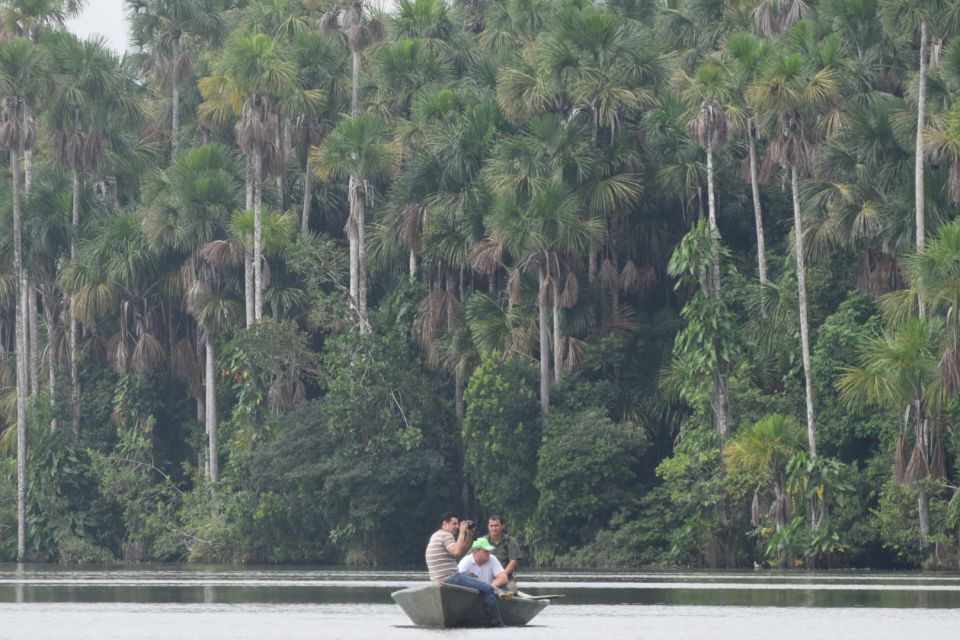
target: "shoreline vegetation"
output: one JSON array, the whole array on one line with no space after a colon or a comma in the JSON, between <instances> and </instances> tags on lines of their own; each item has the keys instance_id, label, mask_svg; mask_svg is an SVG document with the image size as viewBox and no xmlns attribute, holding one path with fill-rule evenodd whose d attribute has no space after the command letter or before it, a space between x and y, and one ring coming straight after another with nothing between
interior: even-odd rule
<instances>
[{"instance_id":1,"label":"shoreline vegetation","mask_svg":"<svg viewBox=\"0 0 960 640\"><path fill-rule=\"evenodd\" d=\"M478 522L499 513L535 568L960 569L960 219L960 0L400 0L385 11L366 0L126 0L133 49L121 58L98 40L81 41L63 29L77 2L1 0L0 13L0 561L417 565L439 514L451 509Z\"/></svg>"}]
</instances>

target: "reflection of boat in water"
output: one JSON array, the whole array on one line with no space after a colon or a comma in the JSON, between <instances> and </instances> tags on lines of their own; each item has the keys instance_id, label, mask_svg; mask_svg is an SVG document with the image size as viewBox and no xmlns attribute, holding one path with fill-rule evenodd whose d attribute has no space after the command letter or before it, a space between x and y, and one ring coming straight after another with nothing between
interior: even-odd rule
<instances>
[{"instance_id":1,"label":"reflection of boat in water","mask_svg":"<svg viewBox=\"0 0 960 640\"><path fill-rule=\"evenodd\" d=\"M419 626L440 627L481 627L489 625L480 592L475 589L454 585L430 583L420 586L405 589L392 593L392 597L401 607L415 625ZM510 599L501 600L499 604L503 622L509 626L524 626L549 604L549 600L515 597Z\"/></svg>"}]
</instances>

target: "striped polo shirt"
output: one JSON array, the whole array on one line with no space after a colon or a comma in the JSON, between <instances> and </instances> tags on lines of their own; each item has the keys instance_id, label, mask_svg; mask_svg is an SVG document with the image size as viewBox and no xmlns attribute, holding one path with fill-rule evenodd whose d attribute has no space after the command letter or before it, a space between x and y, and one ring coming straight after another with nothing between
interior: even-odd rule
<instances>
[{"instance_id":1,"label":"striped polo shirt","mask_svg":"<svg viewBox=\"0 0 960 640\"><path fill-rule=\"evenodd\" d=\"M449 549L456 543L453 534L440 528L432 535L426 548L425 557L430 580L436 583L443 583L458 573L458 567L456 559Z\"/></svg>"}]
</instances>

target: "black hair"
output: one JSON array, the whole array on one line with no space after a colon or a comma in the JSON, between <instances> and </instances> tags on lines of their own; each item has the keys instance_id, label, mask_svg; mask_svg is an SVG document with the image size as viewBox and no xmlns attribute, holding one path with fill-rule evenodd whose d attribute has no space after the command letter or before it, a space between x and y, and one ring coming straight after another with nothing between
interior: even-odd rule
<instances>
[{"instance_id":1,"label":"black hair","mask_svg":"<svg viewBox=\"0 0 960 640\"><path fill-rule=\"evenodd\" d=\"M496 514L494 515L489 516L488 521L495 520L499 521L502 526L505 526L505 521L502 516Z\"/></svg>"},{"instance_id":2,"label":"black hair","mask_svg":"<svg viewBox=\"0 0 960 640\"><path fill-rule=\"evenodd\" d=\"M441 526L449 521L454 518L459 518L457 514L449 511L444 513L440 517L440 524Z\"/></svg>"}]
</instances>

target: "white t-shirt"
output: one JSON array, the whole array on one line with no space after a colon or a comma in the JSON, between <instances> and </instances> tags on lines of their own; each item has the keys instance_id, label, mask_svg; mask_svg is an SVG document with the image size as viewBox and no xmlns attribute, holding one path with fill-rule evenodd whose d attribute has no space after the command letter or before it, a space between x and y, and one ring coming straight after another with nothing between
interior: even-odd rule
<instances>
[{"instance_id":1,"label":"white t-shirt","mask_svg":"<svg viewBox=\"0 0 960 640\"><path fill-rule=\"evenodd\" d=\"M472 576L488 584L492 583L495 577L505 570L499 560L490 553L489 558L483 565L479 565L475 562L472 551L466 555L459 561L458 570L460 573Z\"/></svg>"}]
</instances>

